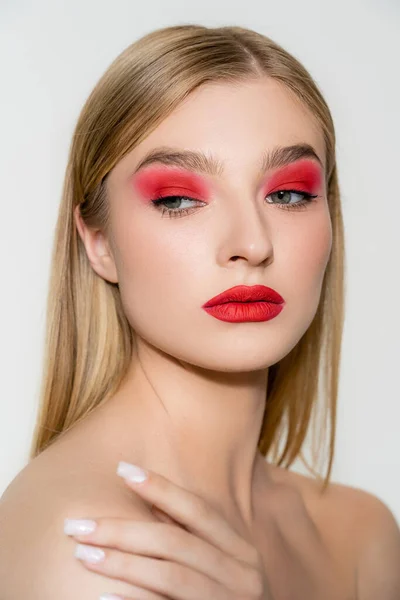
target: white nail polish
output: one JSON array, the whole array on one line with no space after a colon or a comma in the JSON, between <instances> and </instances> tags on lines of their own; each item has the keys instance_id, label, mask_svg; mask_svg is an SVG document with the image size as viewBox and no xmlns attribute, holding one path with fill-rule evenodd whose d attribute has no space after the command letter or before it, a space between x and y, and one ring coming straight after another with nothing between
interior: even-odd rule
<instances>
[{"instance_id":1,"label":"white nail polish","mask_svg":"<svg viewBox=\"0 0 400 600\"><path fill-rule=\"evenodd\" d=\"M120 596L117 596L113 594L111 594L105 593L107 594L102 594L99 598L99 600L122 600Z\"/></svg>"},{"instance_id":2,"label":"white nail polish","mask_svg":"<svg viewBox=\"0 0 400 600\"><path fill-rule=\"evenodd\" d=\"M98 563L105 559L105 553L102 549L89 546L82 544L77 544L75 551L75 557L79 559L84 560L91 563Z\"/></svg>"},{"instance_id":3,"label":"white nail polish","mask_svg":"<svg viewBox=\"0 0 400 600\"><path fill-rule=\"evenodd\" d=\"M96 529L96 522L92 520L78 519L68 519L68 518L64 520L64 533L68 535L79 535L91 533Z\"/></svg>"},{"instance_id":4,"label":"white nail polish","mask_svg":"<svg viewBox=\"0 0 400 600\"><path fill-rule=\"evenodd\" d=\"M146 472L142 469L132 464L122 461L121 460L118 464L117 474L122 477L131 481L139 483L145 481L147 478Z\"/></svg>"}]
</instances>

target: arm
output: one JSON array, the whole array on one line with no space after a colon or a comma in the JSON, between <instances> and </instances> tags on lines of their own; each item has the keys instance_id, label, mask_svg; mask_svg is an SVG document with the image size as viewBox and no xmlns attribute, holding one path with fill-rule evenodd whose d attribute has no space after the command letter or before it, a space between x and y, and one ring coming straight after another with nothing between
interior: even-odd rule
<instances>
[{"instance_id":1,"label":"arm","mask_svg":"<svg viewBox=\"0 0 400 600\"><path fill-rule=\"evenodd\" d=\"M362 549L358 566L357 587L358 591L357 600L400 600L400 529L392 513L386 505L375 496L368 494L364 494L359 506L360 511L359 515L364 527Z\"/></svg>"}]
</instances>

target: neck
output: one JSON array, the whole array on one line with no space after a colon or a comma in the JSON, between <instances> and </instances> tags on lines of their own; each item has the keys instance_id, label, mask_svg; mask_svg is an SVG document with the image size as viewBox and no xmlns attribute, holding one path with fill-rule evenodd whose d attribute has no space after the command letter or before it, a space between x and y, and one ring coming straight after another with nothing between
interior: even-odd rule
<instances>
[{"instance_id":1,"label":"neck","mask_svg":"<svg viewBox=\"0 0 400 600\"><path fill-rule=\"evenodd\" d=\"M140 466L160 473L175 483L199 495L226 513L238 516L246 523L252 523L255 488L261 480L263 457L257 448L266 400L268 368L258 372L232 373L209 371L177 360L142 342L134 354L128 374L119 390L109 405L118 415L118 437L124 450L142 461ZM121 459L129 462L129 455Z\"/></svg>"}]
</instances>

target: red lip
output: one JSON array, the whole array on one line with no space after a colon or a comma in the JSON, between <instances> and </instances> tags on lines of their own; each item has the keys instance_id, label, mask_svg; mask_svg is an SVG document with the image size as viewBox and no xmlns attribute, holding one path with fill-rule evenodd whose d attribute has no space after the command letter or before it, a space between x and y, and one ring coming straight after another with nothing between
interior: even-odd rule
<instances>
[{"instance_id":1,"label":"red lip","mask_svg":"<svg viewBox=\"0 0 400 600\"><path fill-rule=\"evenodd\" d=\"M236 286L225 291L211 299L202 306L206 308L231 302L268 302L276 304L280 304L284 302L284 299L273 289L262 285L246 286L240 285L242 286Z\"/></svg>"}]
</instances>

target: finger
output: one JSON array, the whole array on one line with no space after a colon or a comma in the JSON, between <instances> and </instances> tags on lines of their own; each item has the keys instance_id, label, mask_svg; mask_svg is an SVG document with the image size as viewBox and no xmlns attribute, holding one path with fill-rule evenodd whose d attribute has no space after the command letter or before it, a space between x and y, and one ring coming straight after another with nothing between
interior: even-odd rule
<instances>
[{"instance_id":1,"label":"finger","mask_svg":"<svg viewBox=\"0 0 400 600\"><path fill-rule=\"evenodd\" d=\"M166 523L173 524L179 527L180 525L178 522L173 519L163 511L155 506L153 505L150 511L162 521Z\"/></svg>"},{"instance_id":2,"label":"finger","mask_svg":"<svg viewBox=\"0 0 400 600\"><path fill-rule=\"evenodd\" d=\"M93 547L83 544L78 544L75 556L80 560L84 566L90 570L111 578L144 588L153 592L165 595L173 600L203 600L209 598L215 600L233 600L232 591L224 587L200 573L187 567L170 562L126 553L115 550L103 549L103 558L99 561L91 562L86 558L88 549L92 551Z\"/></svg>"},{"instance_id":3,"label":"finger","mask_svg":"<svg viewBox=\"0 0 400 600\"><path fill-rule=\"evenodd\" d=\"M202 498L174 483L154 471L146 471L147 479L139 483L129 478L129 464L122 462L118 470L118 474L124 477L127 484L137 493L148 501L152 503L169 515L179 523L187 527L191 531L235 558L249 564L254 565L257 560L257 556L254 547L237 533L227 522L220 513Z\"/></svg>"},{"instance_id":4,"label":"finger","mask_svg":"<svg viewBox=\"0 0 400 600\"><path fill-rule=\"evenodd\" d=\"M102 547L107 547L128 553L172 561L184 566L194 569L205 575L229 589L245 594L251 589L254 583L254 574L253 569L244 563L237 560L206 541L172 524L143 522L116 518L97 518L95 531L89 534L80 535L74 534L76 540Z\"/></svg>"},{"instance_id":5,"label":"finger","mask_svg":"<svg viewBox=\"0 0 400 600\"><path fill-rule=\"evenodd\" d=\"M105 593L100 596L99 600L171 600L171 597L155 593L145 589L135 586L131 586L131 591L134 596L123 596L112 593Z\"/></svg>"}]
</instances>

